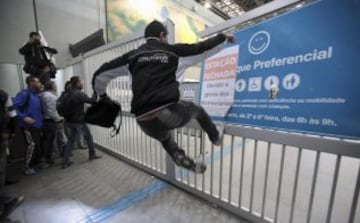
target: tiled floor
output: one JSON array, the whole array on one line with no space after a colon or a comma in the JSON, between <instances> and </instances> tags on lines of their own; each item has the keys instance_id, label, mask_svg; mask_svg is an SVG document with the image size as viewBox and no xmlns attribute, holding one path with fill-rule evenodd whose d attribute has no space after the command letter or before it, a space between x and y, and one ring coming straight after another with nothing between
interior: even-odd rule
<instances>
[{"instance_id":1,"label":"tiled floor","mask_svg":"<svg viewBox=\"0 0 360 223\"><path fill-rule=\"evenodd\" d=\"M25 196L25 202L4 222L13 223L53 223L98 222L144 223L151 222L167 223L172 222L225 222L229 223L246 222L220 209L217 209L206 203L182 191L164 183L139 170L105 154L101 160L87 161L87 150L75 150L74 155L75 164L67 169L61 170L60 165L56 164L50 168L42 171L37 176L27 177L22 177L20 183L8 188Z\"/></svg>"}]
</instances>

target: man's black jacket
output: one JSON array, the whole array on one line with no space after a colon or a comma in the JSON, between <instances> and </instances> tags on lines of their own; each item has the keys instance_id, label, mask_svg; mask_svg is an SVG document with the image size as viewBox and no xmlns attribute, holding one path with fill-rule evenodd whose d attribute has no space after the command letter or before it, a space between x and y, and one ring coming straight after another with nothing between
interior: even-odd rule
<instances>
[{"instance_id":1,"label":"man's black jacket","mask_svg":"<svg viewBox=\"0 0 360 223\"><path fill-rule=\"evenodd\" d=\"M23 47L19 49L19 52L24 56L26 64L41 68L45 66L49 65L50 61L48 60L46 54L45 50L46 51L52 54L56 54L57 50L53 48L42 46L39 44L27 42Z\"/></svg>"},{"instance_id":2,"label":"man's black jacket","mask_svg":"<svg viewBox=\"0 0 360 223\"><path fill-rule=\"evenodd\" d=\"M84 123L85 121L85 112L84 108L85 103L89 104L93 104L97 101L96 100L89 97L79 89L72 89L74 90L69 90L69 107L71 108L71 112L69 112L69 116L64 118L66 121L70 123Z\"/></svg>"},{"instance_id":3,"label":"man's black jacket","mask_svg":"<svg viewBox=\"0 0 360 223\"><path fill-rule=\"evenodd\" d=\"M223 33L216 36L195 44L176 44L172 45L160 42L157 38L147 38L147 42L138 48L127 53L109 62L102 65L95 73L93 77L92 84L95 92L100 95L105 94L107 84L113 79L119 76L131 74L132 82L132 87L133 97L131 107L131 112L138 116L145 114L156 109L178 101L180 96L178 88L179 84L176 74L183 73L186 68L199 62L203 59L205 53L220 45L227 39Z\"/></svg>"}]
</instances>

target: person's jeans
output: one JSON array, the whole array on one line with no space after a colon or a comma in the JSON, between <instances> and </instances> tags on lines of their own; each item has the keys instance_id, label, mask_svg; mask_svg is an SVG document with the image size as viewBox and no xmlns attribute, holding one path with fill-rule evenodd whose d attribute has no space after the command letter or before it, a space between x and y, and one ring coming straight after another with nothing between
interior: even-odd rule
<instances>
[{"instance_id":1,"label":"person's jeans","mask_svg":"<svg viewBox=\"0 0 360 223\"><path fill-rule=\"evenodd\" d=\"M78 148L79 148L83 147L81 148L87 147L83 144L85 144L83 135L82 130L83 129L79 129L78 133L76 137L76 141L75 139ZM67 138L69 138L69 128L67 127L67 123L65 123L64 126L64 131Z\"/></svg>"},{"instance_id":2,"label":"person's jeans","mask_svg":"<svg viewBox=\"0 0 360 223\"><path fill-rule=\"evenodd\" d=\"M76 143L78 148L85 148L86 146L84 140L84 138L82 130L80 128L80 131L78 131L78 134L76 138Z\"/></svg>"},{"instance_id":3,"label":"person's jeans","mask_svg":"<svg viewBox=\"0 0 360 223\"><path fill-rule=\"evenodd\" d=\"M183 152L183 150L178 146L173 137L170 131L176 128L181 127L185 125L192 119L196 119L199 123L203 130L205 130L208 135L210 140L213 141L217 140L218 136L218 131L208 115L203 108L191 102L180 101L160 111L158 115L154 119L143 121L137 121L142 130L148 135L160 141L162 145L167 152L172 158L174 160L177 152Z\"/></svg>"},{"instance_id":4,"label":"person's jeans","mask_svg":"<svg viewBox=\"0 0 360 223\"><path fill-rule=\"evenodd\" d=\"M95 156L95 151L94 147L93 138L88 127L85 123L67 123L68 132L69 134L67 144L66 144L64 153L63 158L63 164L67 164L69 161L69 157L74 146L76 138L80 130L81 131L82 131L85 140L89 150L89 157Z\"/></svg>"},{"instance_id":5,"label":"person's jeans","mask_svg":"<svg viewBox=\"0 0 360 223\"><path fill-rule=\"evenodd\" d=\"M56 134L57 128L56 123L52 120L44 120L43 127L43 142L44 156L47 160L48 161L50 160L52 155L54 142Z\"/></svg>"},{"instance_id":6,"label":"person's jeans","mask_svg":"<svg viewBox=\"0 0 360 223\"><path fill-rule=\"evenodd\" d=\"M60 155L64 150L64 148L66 144L66 142L64 134L64 124L62 123L57 123L56 126L56 130L54 143L56 148L57 148L57 151Z\"/></svg>"}]
</instances>

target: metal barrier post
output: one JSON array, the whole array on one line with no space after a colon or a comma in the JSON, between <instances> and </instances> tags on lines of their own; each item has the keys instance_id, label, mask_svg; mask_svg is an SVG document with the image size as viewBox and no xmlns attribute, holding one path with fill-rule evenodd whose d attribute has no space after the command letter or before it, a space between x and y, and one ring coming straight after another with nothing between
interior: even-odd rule
<instances>
[{"instance_id":1,"label":"metal barrier post","mask_svg":"<svg viewBox=\"0 0 360 223\"><path fill-rule=\"evenodd\" d=\"M175 168L175 164L172 159L167 153L166 155L166 170L167 176L169 181L175 181L176 179ZM168 32L168 42L171 44L175 42L175 33L174 24L171 20L167 20L166 25ZM171 132L173 138L175 139L176 130L175 130Z\"/></svg>"}]
</instances>

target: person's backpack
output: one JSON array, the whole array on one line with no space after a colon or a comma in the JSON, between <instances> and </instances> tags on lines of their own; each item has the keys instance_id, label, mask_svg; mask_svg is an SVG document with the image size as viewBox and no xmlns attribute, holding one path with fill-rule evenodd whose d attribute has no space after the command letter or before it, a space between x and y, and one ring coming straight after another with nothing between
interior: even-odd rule
<instances>
[{"instance_id":1,"label":"person's backpack","mask_svg":"<svg viewBox=\"0 0 360 223\"><path fill-rule=\"evenodd\" d=\"M71 112L71 107L70 103L71 97L71 92L69 91L63 91L61 95L57 100L56 105L56 109L59 115L65 118L69 117Z\"/></svg>"},{"instance_id":2,"label":"person's backpack","mask_svg":"<svg viewBox=\"0 0 360 223\"><path fill-rule=\"evenodd\" d=\"M113 132L110 136L114 136L119 133L122 121L122 117L121 106L118 102L111 100L111 99L107 97L102 99L101 99L96 103L90 106L87 110L85 114L85 121L90 124L96 125L108 128L113 127ZM119 124L117 128L115 124L114 124L118 116L120 116Z\"/></svg>"}]
</instances>

